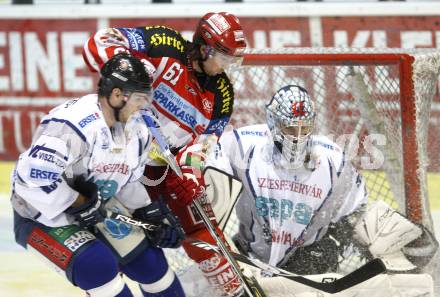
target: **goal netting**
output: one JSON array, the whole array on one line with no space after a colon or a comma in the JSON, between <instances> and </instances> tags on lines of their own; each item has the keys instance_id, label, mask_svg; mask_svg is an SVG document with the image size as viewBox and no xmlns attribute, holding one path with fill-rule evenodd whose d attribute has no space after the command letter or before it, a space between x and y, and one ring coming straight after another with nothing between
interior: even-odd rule
<instances>
[{"instance_id":1,"label":"goal netting","mask_svg":"<svg viewBox=\"0 0 440 297\"><path fill-rule=\"evenodd\" d=\"M234 84L235 96L234 112L231 123L234 127L261 123L265 122L264 106L279 87L289 84L297 84L306 88L315 102L317 113L315 133L328 136L346 149L348 155L361 171L366 180L370 201L383 200L415 222L425 225L428 229L434 230L428 201L427 170L439 171L440 165L437 154L440 147L435 141L435 129L430 123L430 114L432 101L437 99L438 82L440 67L440 52L429 50L386 49L297 48L278 50L269 49L248 51L242 66L230 70L229 75ZM178 270L192 263L179 253L177 257L173 255L171 261L174 268ZM226 233L236 232L237 223L233 215L226 227ZM359 260L348 261L344 272L348 273L359 265Z\"/></svg>"}]
</instances>

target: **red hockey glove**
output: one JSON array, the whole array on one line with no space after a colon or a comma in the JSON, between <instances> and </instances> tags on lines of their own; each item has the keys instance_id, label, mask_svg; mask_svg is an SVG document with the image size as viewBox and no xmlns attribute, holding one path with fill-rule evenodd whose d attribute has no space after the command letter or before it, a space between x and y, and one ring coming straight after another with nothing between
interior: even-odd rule
<instances>
[{"instance_id":1,"label":"red hockey glove","mask_svg":"<svg viewBox=\"0 0 440 297\"><path fill-rule=\"evenodd\" d=\"M181 166L183 177L181 178L172 172L173 173L168 174L165 180L166 188L165 190L167 195L168 196L175 200L180 204L184 206L190 204L193 200L193 199L197 198L203 194L205 190L205 186L203 177L200 171L188 166Z\"/></svg>"}]
</instances>

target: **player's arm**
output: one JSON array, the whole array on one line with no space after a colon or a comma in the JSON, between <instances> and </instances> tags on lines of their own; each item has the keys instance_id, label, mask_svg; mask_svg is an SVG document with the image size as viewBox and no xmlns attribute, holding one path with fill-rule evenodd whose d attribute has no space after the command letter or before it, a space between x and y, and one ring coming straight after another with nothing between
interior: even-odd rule
<instances>
[{"instance_id":1,"label":"player's arm","mask_svg":"<svg viewBox=\"0 0 440 297\"><path fill-rule=\"evenodd\" d=\"M14 185L14 192L21 197L48 218L54 218L77 200L82 200L78 197L79 193L71 188L67 183L65 176L65 168L71 164L73 156L69 152L67 144L65 140L56 135L48 133L49 134L41 134L34 142L31 148L21 156L17 163L16 170L16 175Z\"/></svg>"},{"instance_id":2,"label":"player's arm","mask_svg":"<svg viewBox=\"0 0 440 297\"><path fill-rule=\"evenodd\" d=\"M107 61L114 55L121 52L129 52L130 46L126 37L119 29L115 28L105 28L107 29L102 29L96 32L88 39L84 45L83 50L83 58L89 69L93 72L98 72L105 62Z\"/></svg>"},{"instance_id":3,"label":"player's arm","mask_svg":"<svg viewBox=\"0 0 440 297\"><path fill-rule=\"evenodd\" d=\"M96 206L98 196L97 191L93 191L89 186L79 182L70 171L71 165L75 163L79 166L82 166L77 162L81 159L81 152L86 150L87 144L66 124L55 122L49 122L45 127L43 131L34 142L32 146L26 153L22 154L17 164L14 185L14 194L19 196L39 212L33 218L45 217L45 221L56 223L64 224L68 223L65 218L62 220L60 214L67 213L75 217L78 216L85 218L85 213L92 208Z\"/></svg>"},{"instance_id":4,"label":"player's arm","mask_svg":"<svg viewBox=\"0 0 440 297\"><path fill-rule=\"evenodd\" d=\"M223 133L230 120L233 110L234 100L235 96L233 86L229 79L225 73L218 75L213 79L211 79L207 87L208 90L214 93L214 97L212 117L210 122L207 127L204 133L207 134L214 134L219 138Z\"/></svg>"},{"instance_id":5,"label":"player's arm","mask_svg":"<svg viewBox=\"0 0 440 297\"><path fill-rule=\"evenodd\" d=\"M119 53L124 52L132 54L140 58L141 60L153 74L156 68L148 61L148 55L149 47L144 38L145 30L144 26L138 28L110 28L102 29L94 33L86 42L83 47L83 58L90 71L94 72L98 72L105 62L106 62L113 56Z\"/></svg>"},{"instance_id":6,"label":"player's arm","mask_svg":"<svg viewBox=\"0 0 440 297\"><path fill-rule=\"evenodd\" d=\"M207 157L205 164L205 168L214 168L218 170L239 180L240 180L239 173L241 169L245 169L246 167L245 161L248 148L240 136L238 131L236 129L223 133L215 147L210 153Z\"/></svg>"}]
</instances>

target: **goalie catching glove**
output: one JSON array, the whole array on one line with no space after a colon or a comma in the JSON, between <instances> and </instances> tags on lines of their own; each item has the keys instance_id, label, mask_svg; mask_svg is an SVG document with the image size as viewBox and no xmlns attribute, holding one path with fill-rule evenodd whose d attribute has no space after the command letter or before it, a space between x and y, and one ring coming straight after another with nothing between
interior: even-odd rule
<instances>
[{"instance_id":1,"label":"goalie catching glove","mask_svg":"<svg viewBox=\"0 0 440 297\"><path fill-rule=\"evenodd\" d=\"M438 243L429 230L422 226L415 224L396 211L390 208L387 204L382 201L378 201L368 210L360 221L356 225L354 229L354 237L360 242L366 245L373 256L382 259L390 271L411 271L422 268L428 263L435 253L438 247Z\"/></svg>"},{"instance_id":2,"label":"goalie catching glove","mask_svg":"<svg viewBox=\"0 0 440 297\"><path fill-rule=\"evenodd\" d=\"M148 231L147 234L150 239L150 242L155 246L162 248L176 248L180 247L185 237L183 229L178 219L171 211L168 207L161 199L153 202L147 206L136 210L133 214L133 217L157 226L157 228L153 231Z\"/></svg>"}]
</instances>

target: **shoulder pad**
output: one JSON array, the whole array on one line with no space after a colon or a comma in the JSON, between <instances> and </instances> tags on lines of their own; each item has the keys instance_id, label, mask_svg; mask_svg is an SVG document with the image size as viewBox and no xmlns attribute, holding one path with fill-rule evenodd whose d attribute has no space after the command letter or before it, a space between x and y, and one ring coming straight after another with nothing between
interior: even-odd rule
<instances>
[{"instance_id":1,"label":"shoulder pad","mask_svg":"<svg viewBox=\"0 0 440 297\"><path fill-rule=\"evenodd\" d=\"M210 79L210 81L206 89L214 94L214 104L213 117L218 118L231 115L233 110L234 94L233 87L229 79L225 73L222 73Z\"/></svg>"},{"instance_id":2,"label":"shoulder pad","mask_svg":"<svg viewBox=\"0 0 440 297\"><path fill-rule=\"evenodd\" d=\"M185 62L186 57L186 53L188 41L184 39L180 33L170 28L163 26L152 26L148 27L145 27L145 41L149 49L147 54L151 57L171 57L179 60Z\"/></svg>"},{"instance_id":3,"label":"shoulder pad","mask_svg":"<svg viewBox=\"0 0 440 297\"><path fill-rule=\"evenodd\" d=\"M98 125L103 125L105 122L97 103L97 95L93 94L94 95L88 95L78 99L68 101L56 107L43 118L42 124L53 124L57 123L66 125L73 129L85 142L89 134L91 138L94 133L95 129L89 129L90 127Z\"/></svg>"},{"instance_id":4,"label":"shoulder pad","mask_svg":"<svg viewBox=\"0 0 440 297\"><path fill-rule=\"evenodd\" d=\"M339 145L334 142L327 137L318 135L313 135L311 138L311 143L312 149L321 149L329 151L333 151L337 153L342 153L342 150Z\"/></svg>"},{"instance_id":5,"label":"shoulder pad","mask_svg":"<svg viewBox=\"0 0 440 297\"><path fill-rule=\"evenodd\" d=\"M310 139L310 164L318 164L326 160L331 160L338 168L342 163L344 157L344 153L340 146L325 136L313 135Z\"/></svg>"}]
</instances>

